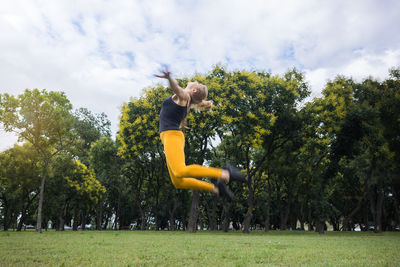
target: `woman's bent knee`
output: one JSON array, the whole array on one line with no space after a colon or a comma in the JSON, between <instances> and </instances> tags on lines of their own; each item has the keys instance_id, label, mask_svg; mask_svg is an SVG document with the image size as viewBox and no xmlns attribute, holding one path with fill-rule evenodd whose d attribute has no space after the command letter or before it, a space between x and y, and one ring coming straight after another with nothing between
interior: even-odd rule
<instances>
[{"instance_id":1,"label":"woman's bent knee","mask_svg":"<svg viewBox=\"0 0 400 267\"><path fill-rule=\"evenodd\" d=\"M186 167L182 167L180 168L179 168L175 170L174 169L174 173L175 177L179 178L183 178L188 176L187 173Z\"/></svg>"},{"instance_id":2,"label":"woman's bent knee","mask_svg":"<svg viewBox=\"0 0 400 267\"><path fill-rule=\"evenodd\" d=\"M176 189L185 189L186 187L185 188L185 183L182 181L176 180L172 182L174 183L173 184Z\"/></svg>"}]
</instances>

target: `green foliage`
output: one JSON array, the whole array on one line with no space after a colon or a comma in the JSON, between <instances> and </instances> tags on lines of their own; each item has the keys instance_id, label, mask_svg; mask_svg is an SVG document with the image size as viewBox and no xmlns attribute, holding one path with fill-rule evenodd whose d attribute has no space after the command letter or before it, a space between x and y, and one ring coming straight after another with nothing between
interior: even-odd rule
<instances>
[{"instance_id":1,"label":"green foliage","mask_svg":"<svg viewBox=\"0 0 400 267\"><path fill-rule=\"evenodd\" d=\"M138 99L131 99L130 103L125 103L122 108L122 114L120 120L120 127L119 134L117 137L120 143L119 150L119 155L124 158L130 158L141 155L144 153L160 146L160 142L158 128L158 117L159 109L164 98L166 98L167 94L166 88L161 87L151 88L144 90L144 96Z\"/></svg>"},{"instance_id":2,"label":"green foliage","mask_svg":"<svg viewBox=\"0 0 400 267\"><path fill-rule=\"evenodd\" d=\"M3 208L2 219L3 228L6 230L13 221L14 214L21 214L20 223L16 229L20 230L23 222L25 224L27 214L33 213L32 200L35 199L38 194L38 188L40 183L40 179L39 175L41 172L39 165L39 159L37 153L29 143L26 143L22 146L16 145L12 148L0 153L0 197L2 205L0 207Z\"/></svg>"},{"instance_id":3,"label":"green foliage","mask_svg":"<svg viewBox=\"0 0 400 267\"><path fill-rule=\"evenodd\" d=\"M113 140L109 137L101 137L100 139L92 143L89 154L90 154L90 165L94 170L98 178L105 183L112 181L112 177L118 176L119 171L121 167L121 161L117 155L118 150L117 146Z\"/></svg>"},{"instance_id":4,"label":"green foliage","mask_svg":"<svg viewBox=\"0 0 400 267\"><path fill-rule=\"evenodd\" d=\"M16 97L6 94L2 95L0 104L1 116L1 121L6 131L13 131L17 133L20 141L24 140L31 143L41 157L42 172L36 231L41 233L42 213L42 208L44 197L44 188L49 165L53 157L64 149L67 144L71 143L75 135L72 129L74 120L70 112L72 106L64 93L43 90L39 91L38 89L30 90L26 89L24 93Z\"/></svg>"},{"instance_id":5,"label":"green foliage","mask_svg":"<svg viewBox=\"0 0 400 267\"><path fill-rule=\"evenodd\" d=\"M104 113L98 114L93 114L85 108L81 108L76 110L74 114L75 119L74 124L74 129L77 133L77 137L73 145L70 149L85 165L90 165L89 156L89 151L92 144L103 136L107 137L111 137L111 129L110 131L111 122L107 118L107 117Z\"/></svg>"},{"instance_id":6,"label":"green foliage","mask_svg":"<svg viewBox=\"0 0 400 267\"><path fill-rule=\"evenodd\" d=\"M53 153L62 146L63 141L71 137L71 129L73 124L73 120L70 112L72 106L64 93L36 89L32 90L27 90L17 97L7 94L3 94L1 100L1 121L6 131L12 131L17 132L19 139L29 141L42 156L49 159Z\"/></svg>"},{"instance_id":7,"label":"green foliage","mask_svg":"<svg viewBox=\"0 0 400 267\"><path fill-rule=\"evenodd\" d=\"M97 202L100 196L106 192L105 187L101 185L101 183L95 178L93 170L87 168L84 164L79 161L75 161L74 168L70 176L66 176L65 178L71 188L72 187L80 196L89 198L92 201Z\"/></svg>"},{"instance_id":8,"label":"green foliage","mask_svg":"<svg viewBox=\"0 0 400 267\"><path fill-rule=\"evenodd\" d=\"M224 167L227 161L239 167L246 175L247 183L230 185L236 196L236 202L229 205L207 193L200 194L199 214L203 227L228 227L230 221L235 229L243 228L246 233L252 227L279 229L302 227L323 231L326 221L336 230L354 228L357 224L365 231L372 223L379 230L392 229L400 223L400 175L399 163L400 157L400 70L390 69L389 78L381 82L369 77L359 82L340 75L327 83L321 97L305 102L310 92L304 75L294 68L281 75L252 71L228 71L218 64L209 73L176 79L183 89L189 81L196 80L210 88L208 99L213 100L214 106L210 112L188 113L185 150L186 163ZM159 85L145 89L140 97L132 99L121 107L120 128L115 142L110 136L110 123L104 114L93 114L86 109L80 109L71 115L71 105L63 93L29 90L17 97L0 93L0 120L7 131L17 132L21 140L29 141L25 145L0 153L0 213L9 219L0 221L3 225L15 222L20 210L31 220L35 204L24 205L38 194L39 178L49 177L44 221L50 219L62 226L74 219L75 224L96 220L97 225L112 224L115 229L132 224L141 229L185 229L188 221L192 191L174 189L169 177L158 130L158 117L162 101L173 93L170 88Z\"/></svg>"}]
</instances>

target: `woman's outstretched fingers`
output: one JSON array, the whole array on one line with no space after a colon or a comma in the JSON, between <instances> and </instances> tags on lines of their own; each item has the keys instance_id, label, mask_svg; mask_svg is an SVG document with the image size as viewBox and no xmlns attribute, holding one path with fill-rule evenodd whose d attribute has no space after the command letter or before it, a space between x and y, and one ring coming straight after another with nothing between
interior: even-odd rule
<instances>
[{"instance_id":1,"label":"woman's outstretched fingers","mask_svg":"<svg viewBox=\"0 0 400 267\"><path fill-rule=\"evenodd\" d=\"M168 65L164 64L162 64L160 69L159 72L163 74L155 74L156 77L160 78L164 78L168 79L170 76L171 72L169 70Z\"/></svg>"},{"instance_id":2,"label":"woman's outstretched fingers","mask_svg":"<svg viewBox=\"0 0 400 267\"><path fill-rule=\"evenodd\" d=\"M168 79L170 76L170 72L164 72L166 71L162 72L162 74L155 74L156 77L160 78L164 78Z\"/></svg>"}]
</instances>

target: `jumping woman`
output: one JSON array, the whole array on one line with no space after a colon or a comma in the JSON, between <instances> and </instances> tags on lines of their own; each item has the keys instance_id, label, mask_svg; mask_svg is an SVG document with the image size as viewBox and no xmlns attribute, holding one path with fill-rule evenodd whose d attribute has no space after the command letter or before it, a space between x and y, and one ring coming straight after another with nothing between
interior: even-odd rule
<instances>
[{"instance_id":1,"label":"jumping woman","mask_svg":"<svg viewBox=\"0 0 400 267\"><path fill-rule=\"evenodd\" d=\"M207 191L212 192L220 196L233 200L233 194L226 184L233 181L242 182L246 180L239 170L228 164L226 169L221 169L196 165L186 165L184 152L185 138L182 129L187 128L184 124L191 107L200 110L210 110L212 106L212 101L206 101L208 90L206 86L197 82L189 82L186 88L182 89L171 75L168 70L163 70L161 75L154 75L159 78L163 78L167 79L174 94L163 101L159 117L159 125L160 137L163 144L168 169L173 185L179 189L189 189ZM199 178L203 177L218 178L216 185L200 180L191 177Z\"/></svg>"}]
</instances>

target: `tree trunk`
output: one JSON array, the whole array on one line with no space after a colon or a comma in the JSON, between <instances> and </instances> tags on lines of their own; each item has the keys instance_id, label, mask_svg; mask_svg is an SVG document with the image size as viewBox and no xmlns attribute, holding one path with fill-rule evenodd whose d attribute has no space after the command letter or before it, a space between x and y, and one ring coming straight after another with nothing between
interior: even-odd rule
<instances>
[{"instance_id":1,"label":"tree trunk","mask_svg":"<svg viewBox=\"0 0 400 267\"><path fill-rule=\"evenodd\" d=\"M26 211L25 206L22 211L21 217L19 223L18 221L17 232L19 232L23 229L22 228L26 215Z\"/></svg>"},{"instance_id":2,"label":"tree trunk","mask_svg":"<svg viewBox=\"0 0 400 267\"><path fill-rule=\"evenodd\" d=\"M170 212L169 213L169 229L170 231L174 231L175 229L175 212L174 210Z\"/></svg>"},{"instance_id":3,"label":"tree trunk","mask_svg":"<svg viewBox=\"0 0 400 267\"><path fill-rule=\"evenodd\" d=\"M300 221L300 229L304 231L305 229L304 221L302 218Z\"/></svg>"},{"instance_id":4,"label":"tree trunk","mask_svg":"<svg viewBox=\"0 0 400 267\"><path fill-rule=\"evenodd\" d=\"M197 221L199 216L200 210L200 195L199 191L195 190L193 193L189 221L187 231L191 233L193 233L197 231ZM207 147L208 141L208 137L204 135L204 138L201 143L201 153L198 158L196 163L203 166L205 154ZM188 150L190 145L188 142L187 144Z\"/></svg>"},{"instance_id":5,"label":"tree trunk","mask_svg":"<svg viewBox=\"0 0 400 267\"><path fill-rule=\"evenodd\" d=\"M213 197L212 202L212 207L209 206L208 203L206 204L208 216L208 229L212 231L217 230L217 217L216 213L217 207L216 197Z\"/></svg>"},{"instance_id":6,"label":"tree trunk","mask_svg":"<svg viewBox=\"0 0 400 267\"><path fill-rule=\"evenodd\" d=\"M319 213L317 213L316 224L316 231L320 234L324 234L325 228L325 224L321 219L321 217Z\"/></svg>"},{"instance_id":7,"label":"tree trunk","mask_svg":"<svg viewBox=\"0 0 400 267\"><path fill-rule=\"evenodd\" d=\"M61 207L59 211L58 218L58 224L56 230L60 231L64 231L64 215L66 203L64 201L64 203Z\"/></svg>"},{"instance_id":8,"label":"tree trunk","mask_svg":"<svg viewBox=\"0 0 400 267\"><path fill-rule=\"evenodd\" d=\"M48 225L49 219L48 218L46 219L45 217L44 223L44 227L43 227L45 230L46 232L48 229Z\"/></svg>"},{"instance_id":9,"label":"tree trunk","mask_svg":"<svg viewBox=\"0 0 400 267\"><path fill-rule=\"evenodd\" d=\"M325 222L324 222L321 220L319 220L318 225L318 233L320 234L324 234L325 232Z\"/></svg>"},{"instance_id":10,"label":"tree trunk","mask_svg":"<svg viewBox=\"0 0 400 267\"><path fill-rule=\"evenodd\" d=\"M171 211L169 221L170 222L169 225L169 229L170 231L174 231L175 229L175 220L174 215Z\"/></svg>"},{"instance_id":11,"label":"tree trunk","mask_svg":"<svg viewBox=\"0 0 400 267\"><path fill-rule=\"evenodd\" d=\"M140 209L141 219L141 224L140 229L142 230L146 230L146 220L145 213L142 207L140 206L139 205Z\"/></svg>"},{"instance_id":12,"label":"tree trunk","mask_svg":"<svg viewBox=\"0 0 400 267\"><path fill-rule=\"evenodd\" d=\"M200 196L199 191L195 190L194 192L193 190L193 195L190 213L189 224L188 222L188 227L187 231L191 233L193 233L197 231L197 222L200 209L199 204L200 200Z\"/></svg>"},{"instance_id":13,"label":"tree trunk","mask_svg":"<svg viewBox=\"0 0 400 267\"><path fill-rule=\"evenodd\" d=\"M155 220L155 229L153 230L159 231L161 227L161 221L160 216L158 210L159 208L157 204L156 203L155 209L154 207L153 212Z\"/></svg>"},{"instance_id":14,"label":"tree trunk","mask_svg":"<svg viewBox=\"0 0 400 267\"><path fill-rule=\"evenodd\" d=\"M363 212L363 216L364 228L363 226L362 231L368 231L369 223L368 225L369 217L368 219L369 211L367 204L369 203L366 203L366 204L363 208L362 214Z\"/></svg>"},{"instance_id":15,"label":"tree trunk","mask_svg":"<svg viewBox=\"0 0 400 267\"><path fill-rule=\"evenodd\" d=\"M289 219L290 223L291 230L296 230L297 226L298 216L298 214L294 212L290 212L292 213L289 213L290 221Z\"/></svg>"},{"instance_id":16,"label":"tree trunk","mask_svg":"<svg viewBox=\"0 0 400 267\"><path fill-rule=\"evenodd\" d=\"M353 211L343 220L343 224L342 229L345 231L351 231L349 223L352 218L360 209L362 205L361 206L363 199L362 197L358 202L357 205Z\"/></svg>"},{"instance_id":17,"label":"tree trunk","mask_svg":"<svg viewBox=\"0 0 400 267\"><path fill-rule=\"evenodd\" d=\"M330 219L331 223L333 227L333 231L340 231L340 218L338 219L337 217L333 216L331 216Z\"/></svg>"},{"instance_id":18,"label":"tree trunk","mask_svg":"<svg viewBox=\"0 0 400 267\"><path fill-rule=\"evenodd\" d=\"M4 207L3 210L3 218L4 216L3 223L3 227L4 231L8 231L8 227L9 228L7 220L8 220L8 215L9 217L8 212L9 210L8 203L7 199L4 197L2 198Z\"/></svg>"},{"instance_id":19,"label":"tree trunk","mask_svg":"<svg viewBox=\"0 0 400 267\"><path fill-rule=\"evenodd\" d=\"M322 218L322 211L323 213L322 202L323 197L322 194L322 190L320 191L318 195L318 204L315 209L316 209L315 213L316 227L316 232L318 232L320 234L324 234L324 227L325 223Z\"/></svg>"},{"instance_id":20,"label":"tree trunk","mask_svg":"<svg viewBox=\"0 0 400 267\"><path fill-rule=\"evenodd\" d=\"M111 216L109 212L108 213L107 211L104 225L105 226L101 228L104 230L107 230L108 224L109 226L110 218Z\"/></svg>"},{"instance_id":21,"label":"tree trunk","mask_svg":"<svg viewBox=\"0 0 400 267\"><path fill-rule=\"evenodd\" d=\"M222 224L222 228L223 232L228 232L230 223L230 204L225 202L223 204L223 209L222 216L223 214Z\"/></svg>"},{"instance_id":22,"label":"tree trunk","mask_svg":"<svg viewBox=\"0 0 400 267\"><path fill-rule=\"evenodd\" d=\"M367 193L369 200L370 204L370 208L373 218L374 223L376 226L376 203L373 194L371 186L368 182L367 184ZM376 160L375 156L374 156L371 161L371 167L368 172L367 175L367 179L370 180L374 175L374 174L376 167Z\"/></svg>"},{"instance_id":23,"label":"tree trunk","mask_svg":"<svg viewBox=\"0 0 400 267\"><path fill-rule=\"evenodd\" d=\"M17 228L17 232L20 232L22 228L22 224L23 225L26 214L26 210L27 210L25 203L25 195L26 194L22 193L21 200L22 209L21 213L21 217L18 224Z\"/></svg>"},{"instance_id":24,"label":"tree trunk","mask_svg":"<svg viewBox=\"0 0 400 267\"><path fill-rule=\"evenodd\" d=\"M76 203L74 210L73 228L73 231L77 231L79 222L79 208L77 204Z\"/></svg>"},{"instance_id":25,"label":"tree trunk","mask_svg":"<svg viewBox=\"0 0 400 267\"><path fill-rule=\"evenodd\" d=\"M280 222L280 230L287 230L287 225L290 209L290 201L288 198L288 202L284 210L282 208L280 214L281 215Z\"/></svg>"},{"instance_id":26,"label":"tree trunk","mask_svg":"<svg viewBox=\"0 0 400 267\"><path fill-rule=\"evenodd\" d=\"M44 192L45 182L47 174L47 169L48 163L45 163L45 168L41 182L40 189L40 193L38 209L37 220L36 228L35 232L37 233L41 233L42 231L42 209L44 197Z\"/></svg>"},{"instance_id":27,"label":"tree trunk","mask_svg":"<svg viewBox=\"0 0 400 267\"><path fill-rule=\"evenodd\" d=\"M17 232L20 232L22 229L23 223L25 218L25 214L23 210L19 223L18 221L17 230Z\"/></svg>"},{"instance_id":28,"label":"tree trunk","mask_svg":"<svg viewBox=\"0 0 400 267\"><path fill-rule=\"evenodd\" d=\"M181 219L182 224L181 227L182 225L182 230L184 230L184 232L187 228L188 223L188 219L186 214L182 214Z\"/></svg>"},{"instance_id":29,"label":"tree trunk","mask_svg":"<svg viewBox=\"0 0 400 267\"><path fill-rule=\"evenodd\" d=\"M395 225L399 225L400 223L400 217L399 206L398 195L396 191L396 188L393 184L392 186L393 190L392 190L394 202L393 201L394 206L395 216Z\"/></svg>"},{"instance_id":30,"label":"tree trunk","mask_svg":"<svg viewBox=\"0 0 400 267\"><path fill-rule=\"evenodd\" d=\"M268 202L267 206L265 222L264 221L265 227L265 232L271 231L270 230L270 205Z\"/></svg>"},{"instance_id":31,"label":"tree trunk","mask_svg":"<svg viewBox=\"0 0 400 267\"><path fill-rule=\"evenodd\" d=\"M120 210L119 222L118 230L122 230L124 226L124 216L125 216ZM157 225L157 216L155 217L156 223Z\"/></svg>"},{"instance_id":32,"label":"tree trunk","mask_svg":"<svg viewBox=\"0 0 400 267\"><path fill-rule=\"evenodd\" d=\"M286 206L283 210L282 208L280 209L281 213L280 228L282 230L287 230L288 221L290 213L291 203L291 187L289 186L289 182L286 182L287 186L287 201ZM284 181L287 181L285 178Z\"/></svg>"},{"instance_id":33,"label":"tree trunk","mask_svg":"<svg viewBox=\"0 0 400 267\"><path fill-rule=\"evenodd\" d=\"M265 227L265 231L268 232L270 229L270 217L271 199L272 191L270 182L268 177L268 195L266 209Z\"/></svg>"},{"instance_id":34,"label":"tree trunk","mask_svg":"<svg viewBox=\"0 0 400 267\"><path fill-rule=\"evenodd\" d=\"M299 218L300 224L300 228L301 230L305 230L304 225L305 218L304 209L304 204L302 201L300 208L300 214Z\"/></svg>"},{"instance_id":35,"label":"tree trunk","mask_svg":"<svg viewBox=\"0 0 400 267\"><path fill-rule=\"evenodd\" d=\"M173 192L175 192L174 195L173 207L169 209L169 221L170 221L169 225L169 229L170 231L174 231L175 229L175 213L178 206L177 196L176 195L176 191Z\"/></svg>"},{"instance_id":36,"label":"tree trunk","mask_svg":"<svg viewBox=\"0 0 400 267\"><path fill-rule=\"evenodd\" d=\"M25 217L26 219L27 212L32 203L37 196L37 194L35 195L31 198L29 196L29 192L25 192L25 193L22 198L22 213L17 229L17 231L21 231L22 229L23 224L25 221ZM27 201L24 200L27 199Z\"/></svg>"},{"instance_id":37,"label":"tree trunk","mask_svg":"<svg viewBox=\"0 0 400 267\"><path fill-rule=\"evenodd\" d=\"M311 204L308 204L308 220L307 218L308 222L308 231L314 231L312 216L312 213Z\"/></svg>"},{"instance_id":38,"label":"tree trunk","mask_svg":"<svg viewBox=\"0 0 400 267\"><path fill-rule=\"evenodd\" d=\"M114 230L117 230L118 221L120 216L121 201L121 197L119 193L118 197L118 201L116 210L116 214L114 222Z\"/></svg>"},{"instance_id":39,"label":"tree trunk","mask_svg":"<svg viewBox=\"0 0 400 267\"><path fill-rule=\"evenodd\" d=\"M86 220L87 222L86 210L82 210L82 215L81 226L81 230L86 230Z\"/></svg>"},{"instance_id":40,"label":"tree trunk","mask_svg":"<svg viewBox=\"0 0 400 267\"><path fill-rule=\"evenodd\" d=\"M393 231L391 223L392 219L391 217L389 220L388 215L389 217L388 212L386 207L383 203L382 208L382 228L381 226L382 231L388 231L386 230Z\"/></svg>"},{"instance_id":41,"label":"tree trunk","mask_svg":"<svg viewBox=\"0 0 400 267\"><path fill-rule=\"evenodd\" d=\"M100 198L99 203L96 216L96 230L102 230L103 213L104 202L104 198L102 196L101 199Z\"/></svg>"},{"instance_id":42,"label":"tree trunk","mask_svg":"<svg viewBox=\"0 0 400 267\"><path fill-rule=\"evenodd\" d=\"M57 229L59 231L64 231L64 217L62 213L60 211L59 218L59 223Z\"/></svg>"},{"instance_id":43,"label":"tree trunk","mask_svg":"<svg viewBox=\"0 0 400 267\"><path fill-rule=\"evenodd\" d=\"M251 187L252 186L249 186L249 190L248 205L248 209L245 216L243 223L243 233L249 233L250 231L250 225L253 215L253 209L254 205L253 201L254 197L254 193ZM249 180L250 182L250 179Z\"/></svg>"},{"instance_id":44,"label":"tree trunk","mask_svg":"<svg viewBox=\"0 0 400 267\"><path fill-rule=\"evenodd\" d=\"M351 231L350 226L349 224L352 218L361 208L364 200L368 194L369 190L369 181L371 178L375 169L375 165L376 166L374 159L373 162L373 163L368 171L366 178L365 177L363 188L364 186L364 193L362 197L359 200L356 206L348 216L344 218L342 229L346 231Z\"/></svg>"},{"instance_id":45,"label":"tree trunk","mask_svg":"<svg viewBox=\"0 0 400 267\"><path fill-rule=\"evenodd\" d=\"M281 195L280 192L280 185L276 183L275 182L276 186L276 196L277 210L279 211L280 219L281 221L282 215L282 209L281 204L282 206L281 202L282 203L280 195ZM281 230L281 222L279 225L279 229Z\"/></svg>"},{"instance_id":46,"label":"tree trunk","mask_svg":"<svg viewBox=\"0 0 400 267\"><path fill-rule=\"evenodd\" d=\"M378 177L377 193L377 197L375 225L375 230L373 230L377 233L379 233L383 231L382 226L382 217L383 209L384 191L383 187L384 175L382 174L381 173Z\"/></svg>"}]
</instances>

